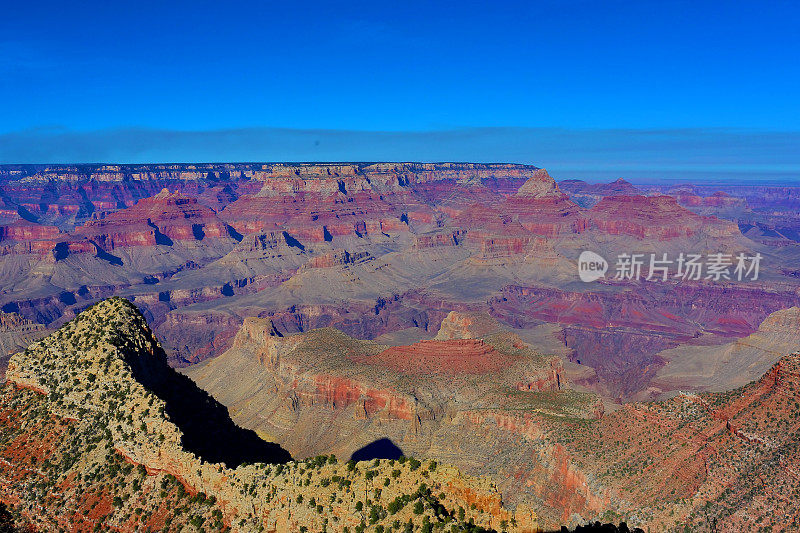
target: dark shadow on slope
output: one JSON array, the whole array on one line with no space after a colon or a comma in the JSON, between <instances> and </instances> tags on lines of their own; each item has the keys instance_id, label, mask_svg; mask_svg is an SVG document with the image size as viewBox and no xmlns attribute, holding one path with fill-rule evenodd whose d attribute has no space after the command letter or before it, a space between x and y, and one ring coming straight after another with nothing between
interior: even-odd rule
<instances>
[{"instance_id":1,"label":"dark shadow on slope","mask_svg":"<svg viewBox=\"0 0 800 533\"><path fill-rule=\"evenodd\" d=\"M171 238L161 232L161 231L149 218L147 221L148 226L153 230L154 234L154 238L157 245L173 246L173 242Z\"/></svg>"},{"instance_id":2,"label":"dark shadow on slope","mask_svg":"<svg viewBox=\"0 0 800 533\"><path fill-rule=\"evenodd\" d=\"M123 266L123 260L119 257L111 254L102 249L102 248L93 241L89 241L95 248L95 257L106 261L113 265L119 266Z\"/></svg>"},{"instance_id":3,"label":"dark shadow on slope","mask_svg":"<svg viewBox=\"0 0 800 533\"><path fill-rule=\"evenodd\" d=\"M14 516L8 509L5 503L0 503L0 533L22 533L23 531L27 531L27 529L18 528L15 524Z\"/></svg>"},{"instance_id":4,"label":"dark shadow on slope","mask_svg":"<svg viewBox=\"0 0 800 533\"><path fill-rule=\"evenodd\" d=\"M283 231L282 233L286 243L288 246L297 248L301 250L301 251L305 251L305 246L299 241L293 237L287 232Z\"/></svg>"},{"instance_id":5,"label":"dark shadow on slope","mask_svg":"<svg viewBox=\"0 0 800 533\"><path fill-rule=\"evenodd\" d=\"M85 189L80 187L78 191L81 197L81 202L78 214L76 215L79 217L91 217L94 213L96 209L94 205L89 198Z\"/></svg>"},{"instance_id":6,"label":"dark shadow on slope","mask_svg":"<svg viewBox=\"0 0 800 533\"><path fill-rule=\"evenodd\" d=\"M56 262L65 259L69 254L69 248L68 243L64 242L58 242L54 247L52 251L53 256Z\"/></svg>"},{"instance_id":7,"label":"dark shadow on slope","mask_svg":"<svg viewBox=\"0 0 800 533\"><path fill-rule=\"evenodd\" d=\"M58 300L62 303L68 306L73 305L78 302L75 297L74 293L67 291L62 291L58 296Z\"/></svg>"},{"instance_id":8,"label":"dark shadow on slope","mask_svg":"<svg viewBox=\"0 0 800 533\"><path fill-rule=\"evenodd\" d=\"M192 230L194 238L199 241L204 239L205 237L205 233L202 225L200 224L192 224Z\"/></svg>"},{"instance_id":9,"label":"dark shadow on slope","mask_svg":"<svg viewBox=\"0 0 800 533\"><path fill-rule=\"evenodd\" d=\"M277 444L264 441L254 431L241 428L231 420L227 408L201 389L190 379L168 366L166 355L162 349L152 355L123 348L123 352L135 378L165 402L168 416L183 432L182 446L207 462L224 463L233 469L243 463L284 463L292 460L291 454Z\"/></svg>"},{"instance_id":10,"label":"dark shadow on slope","mask_svg":"<svg viewBox=\"0 0 800 533\"><path fill-rule=\"evenodd\" d=\"M38 217L32 213L26 208L24 206L18 205L17 208L17 212L20 217L26 221L34 223L39 223Z\"/></svg>"},{"instance_id":11,"label":"dark shadow on slope","mask_svg":"<svg viewBox=\"0 0 800 533\"><path fill-rule=\"evenodd\" d=\"M9 302L0 307L0 311L4 313L19 313L19 306L17 302Z\"/></svg>"},{"instance_id":12,"label":"dark shadow on slope","mask_svg":"<svg viewBox=\"0 0 800 533\"><path fill-rule=\"evenodd\" d=\"M230 236L235 240L240 243L243 239L243 235L236 230L236 229L229 225L226 226L226 227Z\"/></svg>"},{"instance_id":13,"label":"dark shadow on slope","mask_svg":"<svg viewBox=\"0 0 800 533\"><path fill-rule=\"evenodd\" d=\"M388 438L381 438L355 451L351 456L351 460L356 461L365 461L377 459L398 459L404 455L402 451L393 441Z\"/></svg>"}]
</instances>

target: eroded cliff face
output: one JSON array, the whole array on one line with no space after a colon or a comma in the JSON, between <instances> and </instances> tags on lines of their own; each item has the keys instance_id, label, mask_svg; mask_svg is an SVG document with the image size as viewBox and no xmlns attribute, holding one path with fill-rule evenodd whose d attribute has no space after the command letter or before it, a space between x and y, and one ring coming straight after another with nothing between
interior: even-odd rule
<instances>
[{"instance_id":1,"label":"eroded cliff face","mask_svg":"<svg viewBox=\"0 0 800 533\"><path fill-rule=\"evenodd\" d=\"M98 526L124 531L137 531L142 525L164 531L197 530L200 526L237 531L294 531L302 528L340 531L368 523L386 527L397 521L419 528L424 523L464 524L465 519L485 527L507 527L515 531L536 531L537 516L525 507L513 513L504 508L499 491L487 480L471 478L446 465L412 459L341 463L329 455L296 462L284 450L231 423L226 409L167 366L164 354L142 317L129 302L113 298L91 308L53 334L12 358L0 405L0 423L4 427L0 444L0 501L11 505L19 521L47 530L58 527L83 531ZM280 351L268 350L265 355L281 360Z\"/></svg>"}]
</instances>

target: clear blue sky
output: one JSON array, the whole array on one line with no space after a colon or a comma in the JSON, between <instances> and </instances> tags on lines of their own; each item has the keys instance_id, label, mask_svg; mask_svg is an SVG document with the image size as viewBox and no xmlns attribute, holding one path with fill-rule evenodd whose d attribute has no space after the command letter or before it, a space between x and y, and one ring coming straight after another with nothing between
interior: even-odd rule
<instances>
[{"instance_id":1,"label":"clear blue sky","mask_svg":"<svg viewBox=\"0 0 800 533\"><path fill-rule=\"evenodd\" d=\"M683 1L381 2L160 2L7 2L0 17L0 134L18 142L20 133L65 131L74 136L100 130L140 129L191 132L268 128L407 132L444 131L486 127L557 128L568 130L669 130L713 128L775 132L800 130L800 8L796 2ZM11 161L16 156L6 149L0 160ZM358 154L342 150L340 160ZM175 152L175 159L195 152Z\"/></svg>"}]
</instances>

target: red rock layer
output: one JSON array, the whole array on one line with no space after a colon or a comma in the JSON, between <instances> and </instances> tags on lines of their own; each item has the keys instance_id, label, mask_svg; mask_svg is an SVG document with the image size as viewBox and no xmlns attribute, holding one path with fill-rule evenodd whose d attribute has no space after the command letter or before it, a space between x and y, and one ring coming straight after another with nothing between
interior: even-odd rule
<instances>
[{"instance_id":1,"label":"red rock layer","mask_svg":"<svg viewBox=\"0 0 800 533\"><path fill-rule=\"evenodd\" d=\"M26 242L38 240L53 240L58 236L59 232L57 227L32 223L22 220L20 220L11 224L0 227L0 241L8 240L22 242Z\"/></svg>"},{"instance_id":2,"label":"red rock layer","mask_svg":"<svg viewBox=\"0 0 800 533\"><path fill-rule=\"evenodd\" d=\"M28 222L23 220L18 220L8 225L0 226L0 256L7 255L33 254L41 256L45 256L52 251L58 241L59 231L57 227Z\"/></svg>"},{"instance_id":3,"label":"red rock layer","mask_svg":"<svg viewBox=\"0 0 800 533\"><path fill-rule=\"evenodd\" d=\"M359 362L385 367L407 374L481 374L500 370L511 365L513 361L510 357L498 352L495 348L481 340L473 339L444 340L443 341L425 340L411 345L391 347L376 355L358 359Z\"/></svg>"},{"instance_id":4,"label":"red rock layer","mask_svg":"<svg viewBox=\"0 0 800 533\"><path fill-rule=\"evenodd\" d=\"M103 218L91 221L76 230L76 235L91 240L108 252L118 247L141 246L154 246L158 244L169 244L174 240L201 240L207 237L213 238L228 237L232 235L227 225L218 218L212 209L199 204L196 198L191 198L179 193L170 194L165 188L160 194L141 200L134 206L110 214Z\"/></svg>"},{"instance_id":5,"label":"red rock layer","mask_svg":"<svg viewBox=\"0 0 800 533\"><path fill-rule=\"evenodd\" d=\"M345 378L334 376L316 375L314 379L316 393L310 401L314 402L320 400L335 408L343 408L360 403L363 416L369 418L379 414L392 419L411 420L414 415L414 405L406 398L389 390L382 390L366 387L361 383ZM301 397L305 394L302 390L297 390L296 394Z\"/></svg>"},{"instance_id":6,"label":"red rock layer","mask_svg":"<svg viewBox=\"0 0 800 533\"><path fill-rule=\"evenodd\" d=\"M680 206L675 198L668 196L610 196L600 200L588 213L592 225L603 232L614 235L630 235L643 239L667 240L680 237L690 237L702 231L714 230L717 236L732 235L738 232L734 225L712 217L702 217Z\"/></svg>"}]
</instances>

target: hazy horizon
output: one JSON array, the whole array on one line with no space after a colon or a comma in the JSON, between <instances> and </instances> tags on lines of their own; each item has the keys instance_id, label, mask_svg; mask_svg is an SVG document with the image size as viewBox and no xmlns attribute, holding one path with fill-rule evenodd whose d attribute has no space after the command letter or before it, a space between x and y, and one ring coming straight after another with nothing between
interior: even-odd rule
<instances>
[{"instance_id":1,"label":"hazy horizon","mask_svg":"<svg viewBox=\"0 0 800 533\"><path fill-rule=\"evenodd\" d=\"M677 181L783 183L800 181L800 131L755 131L721 128L669 129L663 130L527 128L473 128L411 132L330 130L278 128L247 128L211 131L180 131L139 128L125 128L97 131L73 131L63 128L40 128L0 135L0 164L72 164L95 163L128 164L240 162L338 162L388 161L518 163L544 167L557 179L584 179L588 181L605 181L621 177L630 181L649 182Z\"/></svg>"}]
</instances>

